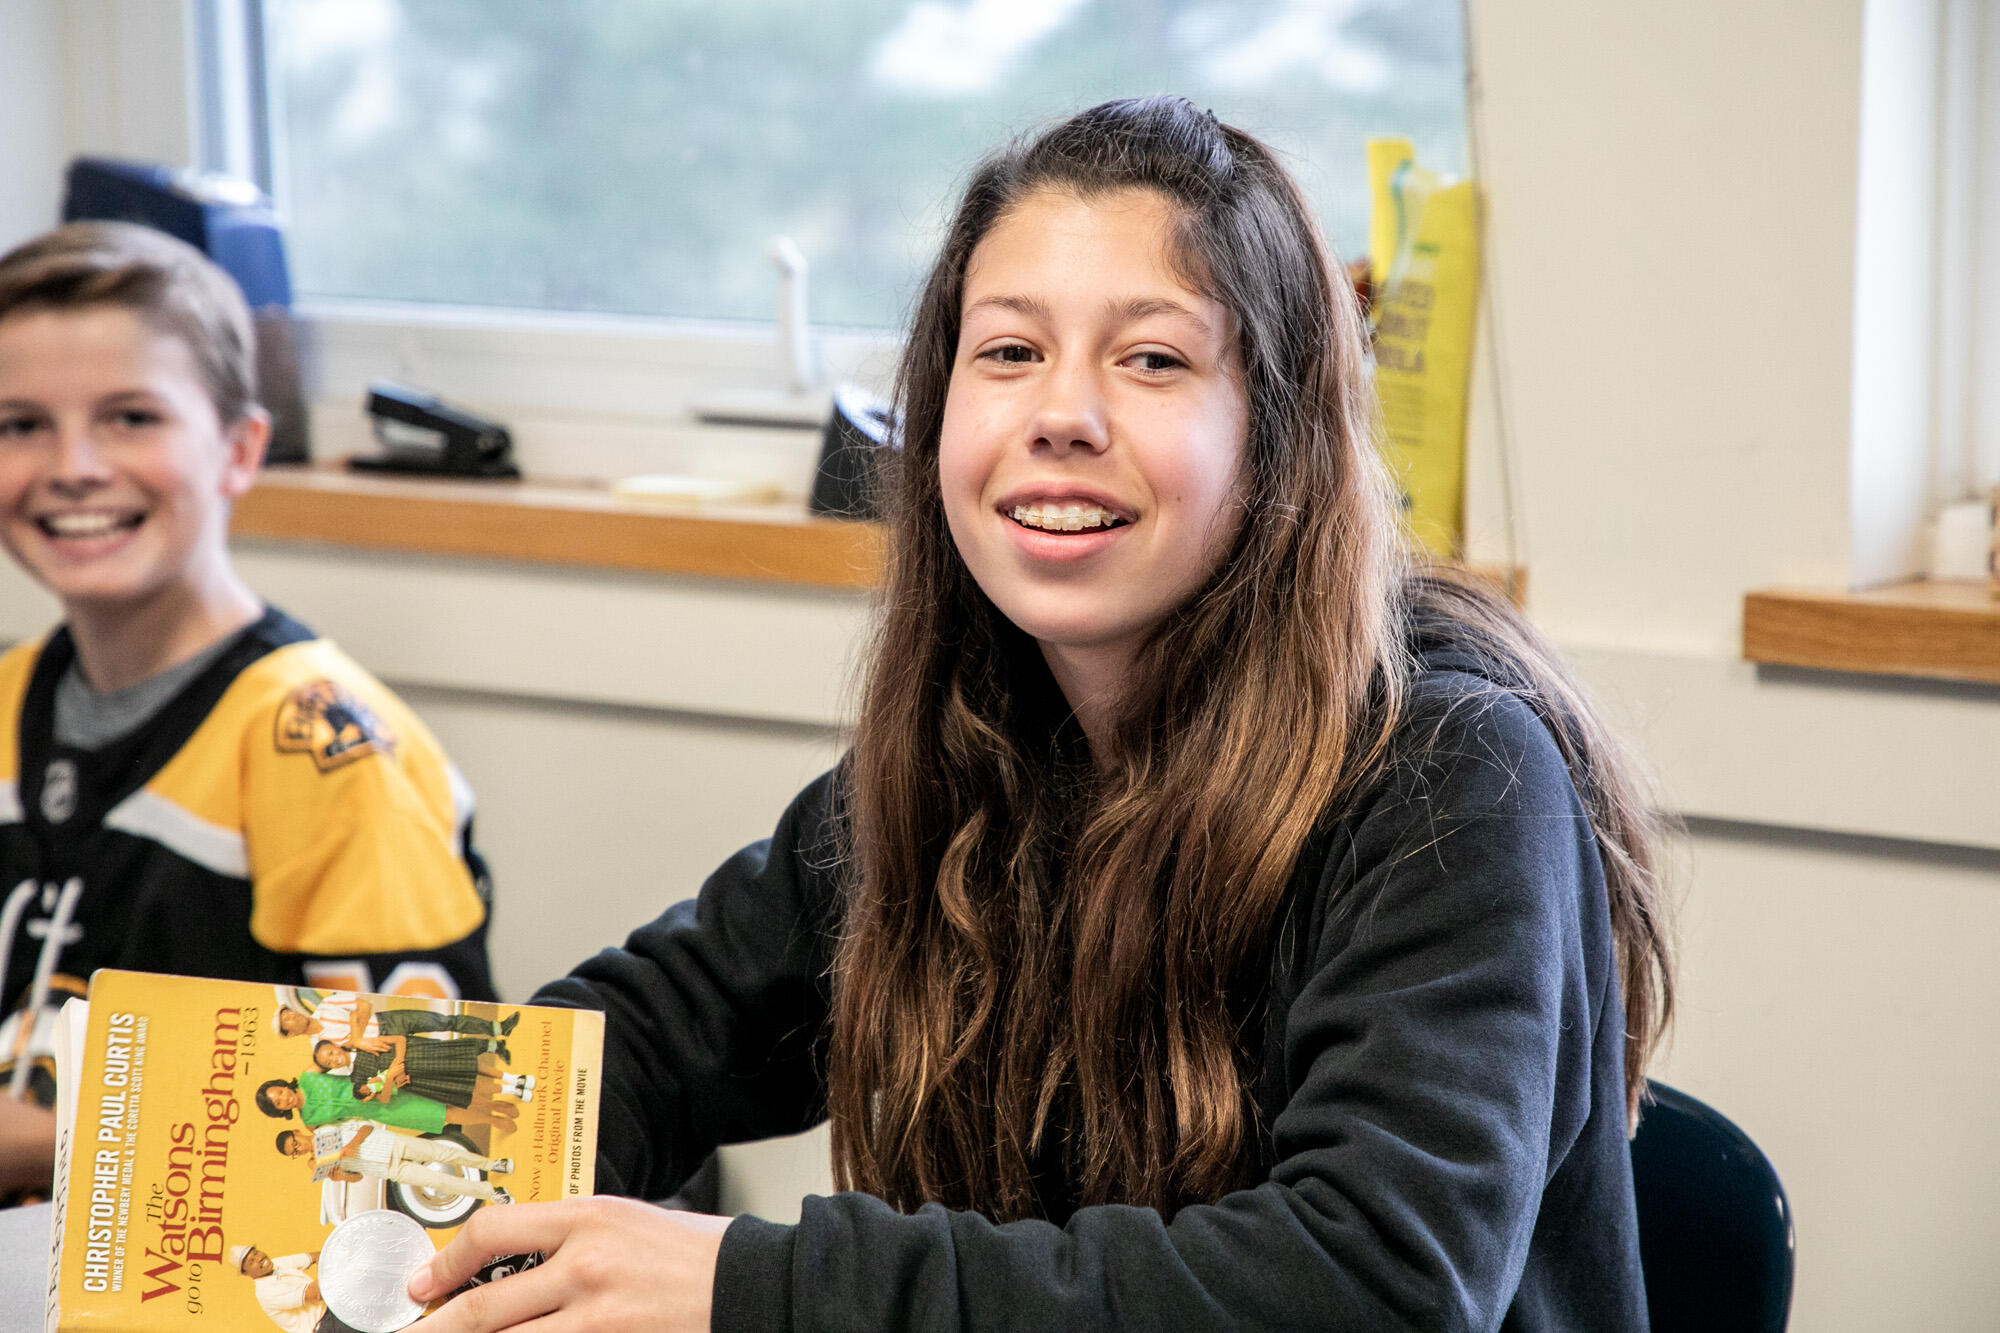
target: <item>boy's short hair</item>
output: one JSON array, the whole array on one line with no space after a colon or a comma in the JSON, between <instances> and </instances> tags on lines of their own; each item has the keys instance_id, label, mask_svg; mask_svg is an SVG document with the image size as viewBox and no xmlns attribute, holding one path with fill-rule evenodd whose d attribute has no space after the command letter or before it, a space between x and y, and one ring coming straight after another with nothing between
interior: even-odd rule
<instances>
[{"instance_id":1,"label":"boy's short hair","mask_svg":"<svg viewBox=\"0 0 2000 1333\"><path fill-rule=\"evenodd\" d=\"M130 310L158 332L181 340L194 356L220 420L227 426L239 421L256 404L255 337L248 305L234 280L192 246L152 228L121 222L73 222L33 239L0 256L0 319L25 311L69 311L105 304Z\"/></svg>"}]
</instances>

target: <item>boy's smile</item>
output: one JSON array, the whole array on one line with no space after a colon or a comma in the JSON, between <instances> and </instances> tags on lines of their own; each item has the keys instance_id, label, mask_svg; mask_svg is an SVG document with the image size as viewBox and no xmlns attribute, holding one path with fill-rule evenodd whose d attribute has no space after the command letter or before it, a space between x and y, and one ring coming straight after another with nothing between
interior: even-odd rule
<instances>
[{"instance_id":1,"label":"boy's smile","mask_svg":"<svg viewBox=\"0 0 2000 1333\"><path fill-rule=\"evenodd\" d=\"M192 352L181 339L156 330L129 309L101 304L72 310L23 310L0 320L0 540L17 561L62 600L68 618L130 614L147 604L199 603L205 589L227 573L226 534L230 503L251 485L261 450L261 422L221 423Z\"/></svg>"}]
</instances>

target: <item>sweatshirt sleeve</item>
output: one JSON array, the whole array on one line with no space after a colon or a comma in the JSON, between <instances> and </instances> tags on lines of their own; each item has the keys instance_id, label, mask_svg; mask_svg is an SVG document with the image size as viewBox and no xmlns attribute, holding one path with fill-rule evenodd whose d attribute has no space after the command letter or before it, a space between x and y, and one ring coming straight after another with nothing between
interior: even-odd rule
<instances>
[{"instance_id":1,"label":"sweatshirt sleeve","mask_svg":"<svg viewBox=\"0 0 2000 1333\"><path fill-rule=\"evenodd\" d=\"M826 973L835 896L833 888L835 773L828 773L797 796L770 838L743 849L712 874L694 899L679 903L631 935L622 948L606 949L534 996L532 1003L599 1009L606 1013L605 1069L600 1098L597 1192L658 1199L678 1188L716 1145L800 1132L824 1118L823 1038L828 1008Z\"/></svg>"},{"instance_id":2,"label":"sweatshirt sleeve","mask_svg":"<svg viewBox=\"0 0 2000 1333\"><path fill-rule=\"evenodd\" d=\"M1275 1164L1261 1183L1167 1218L1149 1208L1084 1207L1062 1227L1040 1221L1003 1224L933 1205L904 1216L859 1193L807 1199L796 1227L739 1218L722 1245L713 1326L717 1331L870 1329L978 1333L1056 1329L1446 1330L1499 1328L1522 1275L1543 1189L1588 1112L1592 1029L1603 1003L1607 966L1583 946L1582 903L1604 893L1594 840L1552 737L1513 695L1466 693L1462 684L1442 702L1421 700L1404 735L1421 735L1420 757L1398 767L1335 828L1311 902L1301 905L1297 964L1270 1009L1282 1104L1269 1127Z\"/></svg>"}]
</instances>

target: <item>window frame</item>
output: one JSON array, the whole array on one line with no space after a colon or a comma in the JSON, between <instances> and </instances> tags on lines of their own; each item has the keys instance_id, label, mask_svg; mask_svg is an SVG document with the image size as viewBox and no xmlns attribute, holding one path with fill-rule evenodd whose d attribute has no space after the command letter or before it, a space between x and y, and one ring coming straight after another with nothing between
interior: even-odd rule
<instances>
[{"instance_id":1,"label":"window frame","mask_svg":"<svg viewBox=\"0 0 2000 1333\"><path fill-rule=\"evenodd\" d=\"M1932 503L1938 507L1988 497L2000 483L2000 17L1982 0L1943 0L1939 82L1938 164L1936 400Z\"/></svg>"},{"instance_id":2,"label":"window frame","mask_svg":"<svg viewBox=\"0 0 2000 1333\"><path fill-rule=\"evenodd\" d=\"M394 378L505 416L520 415L533 424L514 432L523 467L546 476L616 476L649 467L644 444L602 444L608 436L642 434L649 425L663 436L659 457L693 472L743 472L745 440L764 442L748 456L786 455L785 434L817 439L814 430L716 430L703 424L706 403L780 389L785 382L775 316L778 293L774 275L772 321L734 321L307 297L296 302L316 458L362 446L352 409L373 379ZM282 133L282 107L272 98L263 0L183 0L188 44L192 158L199 167L247 178L281 200L285 163L272 144ZM900 330L810 327L822 385L851 381L886 393L904 340Z\"/></svg>"},{"instance_id":3,"label":"window frame","mask_svg":"<svg viewBox=\"0 0 2000 1333\"><path fill-rule=\"evenodd\" d=\"M704 396L774 389L783 381L774 323L306 298L295 309L308 342L308 395L318 405L352 402L372 376L394 375L475 404L551 418L637 417L682 430L694 428ZM1874 556L1862 541L1851 573L1856 583L1882 582L1917 556L1913 525L1948 503L1981 494L2000 481L2000 226L1982 225L2000 218L2000 15L1986 17L1982 0L1931 0L1925 8L1939 46L1934 85L1913 94L1937 99L1927 134L1910 127L1899 148L1922 136L1933 153L1933 239L1923 317L1899 300L1902 328L1930 341L1928 421L1910 419L1918 393L1902 394L1898 437L1919 456L1888 462L1914 503ZM283 130L269 90L261 0L181 0L188 37L190 158L202 166L246 176L279 197L284 164L268 145ZM853 378L878 391L887 390L903 332L813 327L824 383ZM131 0L82 0L110 22L144 31L149 17L134 12ZM1490 427L1475 410L1471 434L1482 437ZM1865 349L1857 344L1857 373L1866 374ZM1899 281L1916 275L1899 262ZM1856 439L1857 459L1872 448ZM1470 438L1469 458L1485 446Z\"/></svg>"}]
</instances>

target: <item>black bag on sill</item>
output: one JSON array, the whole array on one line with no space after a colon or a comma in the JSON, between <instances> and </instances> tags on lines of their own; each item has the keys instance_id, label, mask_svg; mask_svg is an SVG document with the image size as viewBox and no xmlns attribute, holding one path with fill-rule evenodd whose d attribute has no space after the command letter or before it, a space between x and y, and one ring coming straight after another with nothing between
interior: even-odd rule
<instances>
[{"instance_id":1,"label":"black bag on sill","mask_svg":"<svg viewBox=\"0 0 2000 1333\"><path fill-rule=\"evenodd\" d=\"M880 397L855 385L843 384L834 389L832 410L823 432L819 459L809 497L810 511L830 517L866 520L880 520L887 467L896 444L892 407Z\"/></svg>"}]
</instances>

